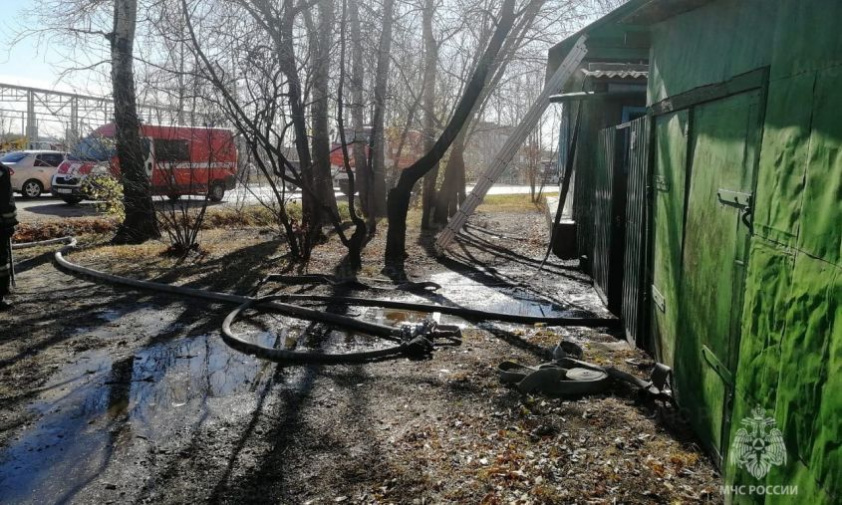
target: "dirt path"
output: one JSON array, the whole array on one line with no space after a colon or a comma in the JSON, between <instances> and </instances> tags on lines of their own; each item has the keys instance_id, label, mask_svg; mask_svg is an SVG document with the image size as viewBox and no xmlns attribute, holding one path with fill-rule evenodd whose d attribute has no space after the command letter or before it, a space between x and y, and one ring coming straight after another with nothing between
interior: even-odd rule
<instances>
[{"instance_id":1,"label":"dirt path","mask_svg":"<svg viewBox=\"0 0 842 505\"><path fill-rule=\"evenodd\" d=\"M99 285L62 273L47 262L21 273L16 311L3 315L0 337L0 503L630 503L719 502L718 475L673 414L638 403L632 393L622 388L600 396L571 400L521 395L499 384L494 367L506 358L536 364L562 336L583 346L587 361L613 364L643 376L645 371L627 364L648 360L601 331L582 328L538 328L503 324L476 326L451 318L465 328L463 346L439 348L429 361L394 360L355 366L317 367L276 366L229 350L219 338L219 326L229 308ZM571 266L557 261L524 288L546 240L543 219L538 213L495 213L478 214L472 221L477 227L445 259L430 257L429 236L412 240L410 276L437 281L444 287L433 299L489 310L554 315L605 313L586 279ZM265 262L284 251L259 230L205 234L206 256L178 266L158 255L160 243L132 249L98 246L72 255L80 263L130 275L237 293L250 293L264 274L280 270L279 262ZM255 314L237 327L260 341L295 347L362 348L374 345L361 336L348 335L268 314ZM421 314L338 306L344 313L395 324L420 319ZM325 245L310 268L311 272L341 271L341 249ZM366 275L376 275L384 232L366 250ZM267 284L262 294L278 288Z\"/></svg>"}]
</instances>

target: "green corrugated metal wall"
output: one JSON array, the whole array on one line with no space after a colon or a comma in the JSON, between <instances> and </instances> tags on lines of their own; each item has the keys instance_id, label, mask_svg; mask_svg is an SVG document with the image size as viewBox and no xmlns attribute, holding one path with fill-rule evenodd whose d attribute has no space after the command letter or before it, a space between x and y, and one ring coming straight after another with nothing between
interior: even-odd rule
<instances>
[{"instance_id":1,"label":"green corrugated metal wall","mask_svg":"<svg viewBox=\"0 0 842 505\"><path fill-rule=\"evenodd\" d=\"M786 465L774 467L762 482L726 463L724 467L727 483L742 484L798 485L798 498L769 496L741 497L738 501L801 503L835 503L842 498L842 302L842 43L836 20L842 19L842 2L827 0L722 0L663 22L653 28L650 82L651 103L764 66L770 67L754 202L754 225L746 271L746 286L741 312L732 427L720 446L726 449L742 419L758 404L772 414L783 433L789 458ZM672 312L678 292L689 298L679 272L676 288L676 266L687 258L681 244L701 238L698 226L684 225L685 197L680 188L687 173L679 173L687 146L684 111L656 118L652 280L663 296L664 310L653 307L653 326L662 358L679 366L702 368L698 342L681 342L687 332L679 329L684 313L695 310L689 300L682 299L678 314ZM700 270L715 270L721 260L712 256L701 259ZM703 396L708 389L696 384L696 400L710 405L720 400ZM720 141L723 153L729 149L729 140L712 135L712 147ZM679 182L658 191L658 182ZM693 390L689 376L683 385ZM724 319L724 313L707 315Z\"/></svg>"},{"instance_id":2,"label":"green corrugated metal wall","mask_svg":"<svg viewBox=\"0 0 842 505\"><path fill-rule=\"evenodd\" d=\"M691 422L716 453L723 453L727 444L725 431L728 423L728 398L736 365L736 350L739 339L739 323L748 240L748 228L741 219L746 206L738 204L736 195L749 195L753 189L759 126L758 105L759 91L749 91L694 106L691 110L690 144L691 153L687 168L689 178L678 304L678 338L676 342L676 388L683 406L690 411Z\"/></svg>"}]
</instances>

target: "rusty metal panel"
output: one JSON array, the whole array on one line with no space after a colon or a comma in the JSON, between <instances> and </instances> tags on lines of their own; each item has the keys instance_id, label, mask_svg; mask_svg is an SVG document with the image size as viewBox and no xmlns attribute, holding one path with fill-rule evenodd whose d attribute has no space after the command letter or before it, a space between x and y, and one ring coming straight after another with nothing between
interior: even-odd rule
<instances>
[{"instance_id":1,"label":"rusty metal panel","mask_svg":"<svg viewBox=\"0 0 842 505\"><path fill-rule=\"evenodd\" d=\"M642 117L631 122L628 128L628 164L625 223L625 250L623 266L623 284L622 317L624 321L626 337L630 344L645 348L650 347L645 340L643 332L643 307L645 279L644 263L645 255L647 185L649 153L649 117Z\"/></svg>"}]
</instances>

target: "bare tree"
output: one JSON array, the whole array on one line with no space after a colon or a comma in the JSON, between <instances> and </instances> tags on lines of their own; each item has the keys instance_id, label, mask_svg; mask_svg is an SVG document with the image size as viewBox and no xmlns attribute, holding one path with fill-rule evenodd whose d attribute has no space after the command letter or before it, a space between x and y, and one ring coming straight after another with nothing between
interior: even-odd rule
<instances>
[{"instance_id":1,"label":"bare tree","mask_svg":"<svg viewBox=\"0 0 842 505\"><path fill-rule=\"evenodd\" d=\"M312 188L322 204L330 207L330 212L338 214L332 183L330 153L331 149L329 119L330 96L329 89L330 82L331 45L334 25L335 7L333 0L319 0L317 4L319 16L318 27L315 33L310 34L313 39L313 76L311 113L312 117L312 147L313 163L311 168L312 176Z\"/></svg>"},{"instance_id":2,"label":"bare tree","mask_svg":"<svg viewBox=\"0 0 842 505\"><path fill-rule=\"evenodd\" d=\"M321 130L314 137L313 159L307 140L304 92L301 83L293 40L296 15L305 14L298 6L284 5L282 11L276 11L260 1L236 0L234 7L244 9L251 21L275 19L284 23L279 32L264 22L258 24L262 29L245 36L235 31L217 35L212 51L231 57L241 54L246 55L234 72L227 73L220 61L212 61L196 33L194 21L202 18L196 12L202 2L194 2L192 9L186 0L181 0L192 49L201 63L204 78L211 82L219 95L219 100L249 147L252 157L267 179L282 182L272 187L279 204L279 215L296 260L306 261L319 237L322 221L331 224L340 240L348 248L352 265L359 265L362 246L358 226L351 238L346 235L330 185L330 199L323 198L324 185L320 186L311 161L322 158L323 168L329 169L330 157L328 108L330 101L328 68L319 69L321 82L314 82L314 102L310 108L315 129ZM284 210L285 184L294 184L302 189L304 198L302 222L295 222ZM304 39L317 40L311 54L321 54L329 61L332 32L322 39L321 32L307 26L308 33L320 35ZM297 164L289 160L287 131L292 131L294 146L299 158ZM345 35L343 18L342 31L340 83L344 83ZM235 20L248 24L237 11L218 20L227 27ZM322 11L318 23L325 27L334 25L335 14ZM336 6L332 0L323 3L323 8L333 10ZM352 213L352 221L359 225L356 213ZM271 45L263 43L268 32ZM360 234L366 235L364 225ZM355 208L351 197L350 207Z\"/></svg>"},{"instance_id":3,"label":"bare tree","mask_svg":"<svg viewBox=\"0 0 842 505\"><path fill-rule=\"evenodd\" d=\"M363 58L363 48L358 0L347 0L347 7L351 36L351 76L349 80L349 87L351 91L351 102L350 106L352 125L354 133L353 140L353 151L354 165L357 170L366 171L367 161L364 122L364 112L363 91L365 83L365 70ZM360 189L360 198L364 203L366 197L364 190ZM345 29L344 22L341 28ZM342 39L344 45L344 35Z\"/></svg>"},{"instance_id":4,"label":"bare tree","mask_svg":"<svg viewBox=\"0 0 842 505\"><path fill-rule=\"evenodd\" d=\"M436 0L424 0L423 16L424 66L423 93L424 115L424 147L426 151L431 150L435 142L436 121L435 117L436 75L438 60L438 48L433 31L433 19L436 7ZM439 164L437 161L424 177L422 200L422 218L421 225L422 229L428 229L435 199L436 185L439 172Z\"/></svg>"},{"instance_id":5,"label":"bare tree","mask_svg":"<svg viewBox=\"0 0 842 505\"><path fill-rule=\"evenodd\" d=\"M476 126L489 104L489 98L506 74L510 63L516 59L518 53L530 39L530 33L537 21L541 8L547 4L547 0L529 0L525 5L491 70L488 77L488 82L483 89L475 107L472 111L465 127L460 132L452 147L441 186L435 198L436 207L434 217L436 223L445 224L466 198L465 181L466 183L464 155L466 147L476 130ZM472 59L472 67L476 65L481 53L478 48L476 54ZM509 99L514 100L519 99L518 91L514 91ZM479 36L480 40L486 37L484 29Z\"/></svg>"},{"instance_id":6,"label":"bare tree","mask_svg":"<svg viewBox=\"0 0 842 505\"><path fill-rule=\"evenodd\" d=\"M401 173L397 186L389 192L388 207L389 225L385 255L386 269L396 269L398 274L402 271L405 258L406 222L411 192L414 185L440 161L468 119L485 84L489 72L515 19L514 0L504 0L499 15L494 33L470 80L464 90L453 115L441 135L431 149L420 159Z\"/></svg>"},{"instance_id":7,"label":"bare tree","mask_svg":"<svg viewBox=\"0 0 842 505\"><path fill-rule=\"evenodd\" d=\"M116 146L124 188L124 200L125 218L112 241L116 243L141 243L149 239L160 237L151 196L151 184L145 166L145 158L140 136L140 124L137 113L133 67L133 51L137 17L137 0L114 0L114 17L113 32L108 34L111 50L114 114L116 129Z\"/></svg>"},{"instance_id":8,"label":"bare tree","mask_svg":"<svg viewBox=\"0 0 842 505\"><path fill-rule=\"evenodd\" d=\"M384 216L386 208L385 161L385 128L386 98L391 54L392 30L394 11L394 0L384 0L382 12L382 27L378 51L377 67L375 76L374 95L374 108L370 143L371 149L371 156L369 162L369 172L365 174L363 183L366 187L365 209L370 218L369 225L371 233L375 228L374 218Z\"/></svg>"},{"instance_id":9,"label":"bare tree","mask_svg":"<svg viewBox=\"0 0 842 505\"><path fill-rule=\"evenodd\" d=\"M114 103L114 121L116 125L116 148L122 176L125 217L113 239L114 243L140 243L160 236L151 197L151 186L146 169L146 154L139 136L140 122L137 105L134 69L134 54L139 8L137 0L39 0L30 14L38 20L38 28L17 33L16 40L31 36L57 41L69 50L67 72L75 70L93 71L110 64L110 81ZM104 53L104 41L108 42L108 52Z\"/></svg>"},{"instance_id":10,"label":"bare tree","mask_svg":"<svg viewBox=\"0 0 842 505\"><path fill-rule=\"evenodd\" d=\"M349 263L354 273L362 267L361 253L364 246L367 234L367 227L365 221L357 215L354 196L356 184L355 175L351 168L349 154L345 134L343 111L343 98L345 78L346 45L345 32L348 0L343 0L340 36L339 78L337 94L337 121L343 160L344 168L348 176L349 188L349 211L351 219L355 225L355 230L349 239L345 240L343 235L339 235L348 249Z\"/></svg>"},{"instance_id":11,"label":"bare tree","mask_svg":"<svg viewBox=\"0 0 842 505\"><path fill-rule=\"evenodd\" d=\"M199 6L190 7L186 0L181 1L190 48L200 63L201 77L211 84L218 95L217 101L240 134L249 156L263 175L275 198L270 201L259 200L263 206L275 215L287 240L292 258L296 260L308 260L311 246L304 225L291 216L287 209L288 187L307 185L302 175L301 169L290 161L285 146L286 133L290 127L281 104L288 86L288 81L283 79L281 56L272 48L255 42L250 38L236 37L232 40L213 39L222 48L234 59L243 52L243 59L233 63L247 70L242 72L241 87L236 87L234 78L226 73L219 62L212 62L199 42L194 26ZM245 25L249 20L225 15L221 22L230 24L234 18ZM310 154L305 138L304 153ZM301 143L296 143L297 151L301 153ZM263 34L251 34L257 39Z\"/></svg>"}]
</instances>

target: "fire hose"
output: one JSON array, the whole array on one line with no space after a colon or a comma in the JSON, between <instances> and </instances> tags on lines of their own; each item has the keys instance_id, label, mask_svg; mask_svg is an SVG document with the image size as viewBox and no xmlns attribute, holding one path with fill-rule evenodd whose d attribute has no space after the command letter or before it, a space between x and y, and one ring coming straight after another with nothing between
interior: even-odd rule
<instances>
[{"instance_id":1,"label":"fire hose","mask_svg":"<svg viewBox=\"0 0 842 505\"><path fill-rule=\"evenodd\" d=\"M469 320L487 320L531 324L542 324L560 326L612 326L618 323L613 318L540 317L498 313L450 306L350 297L284 294L265 297L255 297L230 294L122 277L72 263L64 256L78 245L74 236L44 241L14 244L14 250L54 244L66 244L53 255L57 265L60 269L112 284L191 298L238 305L224 320L222 326L222 338L229 347L244 353L275 362L302 364L326 364L359 363L379 359L403 356L416 359L429 356L438 340L446 340L451 346L461 343L459 330L456 326L439 325L429 319L414 327L397 328L283 302L304 301L399 309L428 313L439 313L457 316ZM266 347L246 340L232 331L231 326L244 310L259 307L272 310L286 316L320 323L373 336L394 342L392 346L376 350L335 354L312 351L295 351Z\"/></svg>"}]
</instances>

